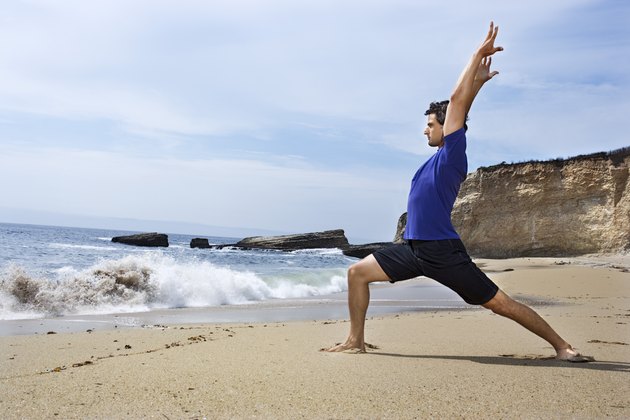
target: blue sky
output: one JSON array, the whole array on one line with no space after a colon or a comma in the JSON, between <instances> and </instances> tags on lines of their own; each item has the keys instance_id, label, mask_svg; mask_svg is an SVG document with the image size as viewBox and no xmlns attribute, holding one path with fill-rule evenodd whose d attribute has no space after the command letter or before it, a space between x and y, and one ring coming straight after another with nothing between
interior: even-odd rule
<instances>
[{"instance_id":1,"label":"blue sky","mask_svg":"<svg viewBox=\"0 0 630 420\"><path fill-rule=\"evenodd\" d=\"M89 223L108 228L112 218L155 221L155 229L212 235L212 226L251 228L290 233L343 228L352 241L392 239L398 217L405 209L409 182L418 166L433 153L422 134L428 102L447 98L462 68L484 35L490 19L500 26L498 41L506 50L495 57L494 67L501 73L484 88L469 114L469 168L534 159L547 159L610 150L630 145L628 135L617 126L630 115L630 3L623 1L422 1L399 0L377 1L262 1L118 1L5 1L0 7L0 221L34 223ZM145 230L148 225L129 221L127 228ZM168 222L188 222L187 232Z\"/></svg>"}]
</instances>

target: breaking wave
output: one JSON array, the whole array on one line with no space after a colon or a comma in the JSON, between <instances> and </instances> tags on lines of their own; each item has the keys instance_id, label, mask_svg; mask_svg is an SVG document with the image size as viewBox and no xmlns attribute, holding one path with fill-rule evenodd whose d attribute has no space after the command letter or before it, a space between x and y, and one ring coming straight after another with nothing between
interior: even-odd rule
<instances>
[{"instance_id":1,"label":"breaking wave","mask_svg":"<svg viewBox=\"0 0 630 420\"><path fill-rule=\"evenodd\" d=\"M14 264L7 265L0 273L0 319L17 319L80 314L137 312L160 308L203 307L246 303L269 299L297 298L327 294L344 291L346 286L344 269L301 270L274 276L263 276L250 271L240 271L215 265L209 262L192 260L183 262L165 254L148 252L113 260L105 260L81 271L68 266L57 270L53 276L47 275L40 276L28 273L24 268Z\"/></svg>"}]
</instances>

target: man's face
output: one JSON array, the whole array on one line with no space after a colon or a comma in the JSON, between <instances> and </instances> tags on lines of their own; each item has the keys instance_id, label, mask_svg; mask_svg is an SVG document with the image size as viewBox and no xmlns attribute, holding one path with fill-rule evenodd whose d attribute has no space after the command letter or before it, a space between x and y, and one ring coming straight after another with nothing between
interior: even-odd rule
<instances>
[{"instance_id":1,"label":"man's face","mask_svg":"<svg viewBox=\"0 0 630 420\"><path fill-rule=\"evenodd\" d=\"M427 121L427 125L423 133L428 137L428 144L432 147L443 147L443 126L439 123L435 117L435 114L429 114Z\"/></svg>"}]
</instances>

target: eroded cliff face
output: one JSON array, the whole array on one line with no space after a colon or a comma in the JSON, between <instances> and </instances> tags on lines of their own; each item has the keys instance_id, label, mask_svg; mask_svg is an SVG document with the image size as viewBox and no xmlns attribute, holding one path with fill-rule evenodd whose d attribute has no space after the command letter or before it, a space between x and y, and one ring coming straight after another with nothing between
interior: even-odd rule
<instances>
[{"instance_id":1,"label":"eroded cliff face","mask_svg":"<svg viewBox=\"0 0 630 420\"><path fill-rule=\"evenodd\" d=\"M469 175L462 185L452 215L453 223L471 255L479 257L496 258L527 256L567 256L592 253L625 251L630 249L630 185L629 181L630 147L609 153L601 153L562 160L499 165L480 169Z\"/></svg>"},{"instance_id":2,"label":"eroded cliff face","mask_svg":"<svg viewBox=\"0 0 630 420\"><path fill-rule=\"evenodd\" d=\"M630 249L630 185L629 181L630 147L608 154L603 153L561 160L503 165L480 169L469 175L462 185L452 216L453 222L471 255L498 258L520 256L564 256L603 252L613 252Z\"/></svg>"}]
</instances>

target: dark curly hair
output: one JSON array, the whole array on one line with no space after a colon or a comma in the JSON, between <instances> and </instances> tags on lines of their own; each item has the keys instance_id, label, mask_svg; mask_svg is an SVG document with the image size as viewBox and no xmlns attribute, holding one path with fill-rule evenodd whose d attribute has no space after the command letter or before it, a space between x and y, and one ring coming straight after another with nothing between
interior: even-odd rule
<instances>
[{"instance_id":1,"label":"dark curly hair","mask_svg":"<svg viewBox=\"0 0 630 420\"><path fill-rule=\"evenodd\" d=\"M436 119L441 125L444 125L446 115L446 111L450 100L439 101L431 102L428 111L427 109L424 115L429 116L427 115L434 114ZM464 128L466 132L468 128L466 123L464 123ZM466 116L465 121L468 121L468 116Z\"/></svg>"}]
</instances>

